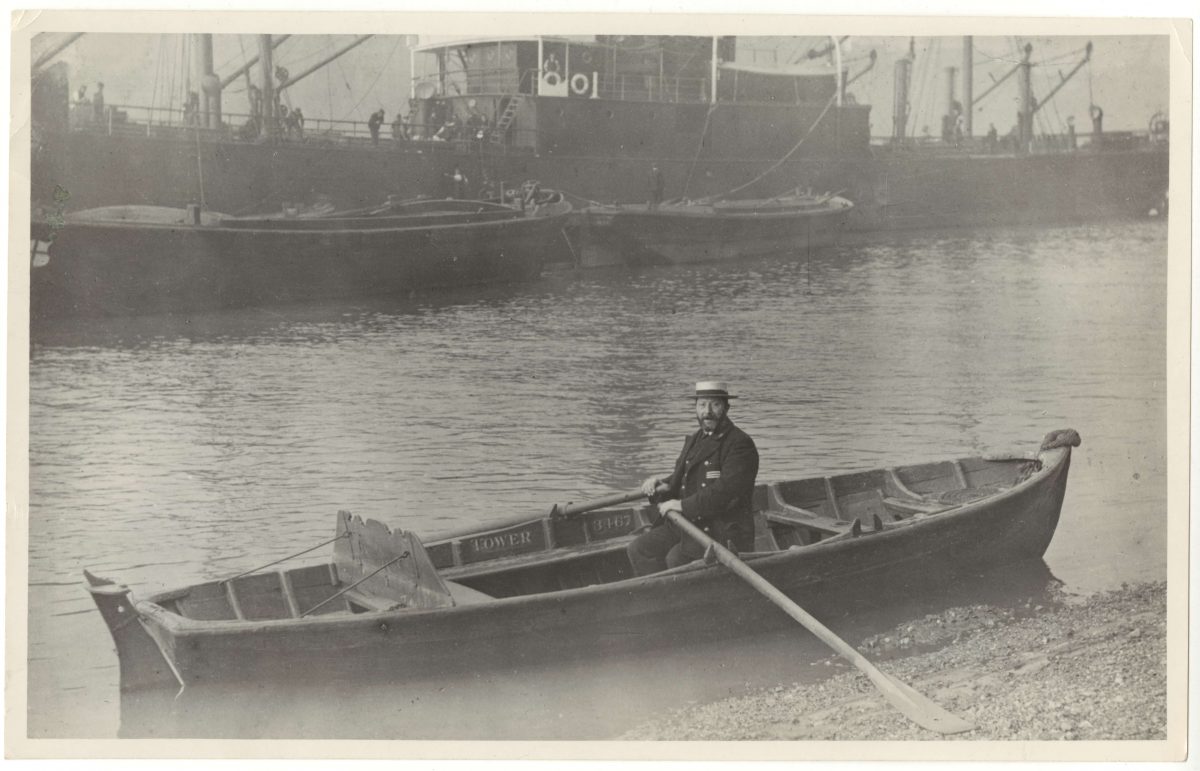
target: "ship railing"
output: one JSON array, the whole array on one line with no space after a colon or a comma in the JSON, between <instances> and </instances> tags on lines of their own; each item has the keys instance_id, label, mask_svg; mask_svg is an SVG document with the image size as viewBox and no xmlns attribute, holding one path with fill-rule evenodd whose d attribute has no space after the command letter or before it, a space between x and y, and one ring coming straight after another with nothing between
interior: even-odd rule
<instances>
[{"instance_id":1,"label":"ship railing","mask_svg":"<svg viewBox=\"0 0 1200 771\"><path fill-rule=\"evenodd\" d=\"M647 75L611 74L599 73L597 94L599 98L623 101L650 101L684 103L704 103L711 100L710 80L706 78L674 77Z\"/></svg>"},{"instance_id":2,"label":"ship railing","mask_svg":"<svg viewBox=\"0 0 1200 771\"><path fill-rule=\"evenodd\" d=\"M512 67L491 67L489 68L470 68L439 74L420 75L412 78L412 93L420 95L428 94L428 98L442 98L453 96L523 93L532 93L532 83L536 75L536 70L526 70L522 72Z\"/></svg>"},{"instance_id":3,"label":"ship railing","mask_svg":"<svg viewBox=\"0 0 1200 771\"><path fill-rule=\"evenodd\" d=\"M200 116L181 109L118 104L106 105L98 116L91 103L71 105L70 126L73 131L94 132L133 138L180 139L200 138L206 141L223 141L255 143L262 141L254 116L248 113L222 112L220 125L213 127L202 125ZM396 124L387 121L381 126L377 142L372 136L367 121L337 120L306 116L302 127L278 124L274 141L340 146L388 146L410 143L438 146L455 145L465 150L488 139L488 127L447 126L443 124ZM537 132L510 127L507 132L512 144L534 145Z\"/></svg>"},{"instance_id":4,"label":"ship railing","mask_svg":"<svg viewBox=\"0 0 1200 771\"><path fill-rule=\"evenodd\" d=\"M559 81L565 94L576 98L593 96L618 101L697 103L709 102L711 98L710 78L672 77L649 74L618 74L581 69L569 73ZM549 74L539 69L516 70L511 68L470 68L439 75L424 75L413 78L413 94L427 93L430 98L515 94L513 93L548 95L545 88L535 88L538 82L546 83L544 77ZM585 80L574 80L579 75L583 75Z\"/></svg>"},{"instance_id":5,"label":"ship railing","mask_svg":"<svg viewBox=\"0 0 1200 771\"><path fill-rule=\"evenodd\" d=\"M888 136L871 136L871 145L878 150L898 153L915 152L948 156L963 155L1012 155L1023 149L1022 154L1055 154L1073 151L1127 149L1146 147L1151 144L1149 130L1094 133L1057 133L1037 134L1026 148L1019 148L1013 136L1000 136L993 140L978 136L956 140L930 136L908 137L901 140Z\"/></svg>"}]
</instances>

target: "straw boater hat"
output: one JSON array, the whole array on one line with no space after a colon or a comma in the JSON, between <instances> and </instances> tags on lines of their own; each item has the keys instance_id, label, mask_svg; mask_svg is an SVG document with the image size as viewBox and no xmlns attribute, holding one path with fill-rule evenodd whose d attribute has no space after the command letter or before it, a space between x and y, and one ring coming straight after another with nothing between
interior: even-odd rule
<instances>
[{"instance_id":1,"label":"straw boater hat","mask_svg":"<svg viewBox=\"0 0 1200 771\"><path fill-rule=\"evenodd\" d=\"M715 397L730 399L738 398L737 396L729 393L728 385L725 381L709 380L705 380L696 382L694 398Z\"/></svg>"}]
</instances>

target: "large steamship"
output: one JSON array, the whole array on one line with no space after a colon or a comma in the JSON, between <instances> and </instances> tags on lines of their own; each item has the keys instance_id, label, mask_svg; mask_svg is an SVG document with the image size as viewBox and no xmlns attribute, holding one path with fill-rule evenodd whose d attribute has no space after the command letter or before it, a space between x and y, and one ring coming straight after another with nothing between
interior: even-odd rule
<instances>
[{"instance_id":1,"label":"large steamship","mask_svg":"<svg viewBox=\"0 0 1200 771\"><path fill-rule=\"evenodd\" d=\"M271 65L273 50L283 39L260 35L258 57L229 76L212 72L212 36L198 34L196 49L207 52L199 97L180 114L108 104L102 112L72 102L68 71L46 54L34 66L33 202L70 209L126 204L191 205L238 215L325 198L342 207L366 206L388 196L449 195L448 182L457 166L475 183L503 186L531 179L569 194L579 203L645 201L647 168L657 163L667 181L667 197L712 197L737 188L740 198L769 197L796 187L840 194L856 203L850 227L858 230L1071 221L1141 214L1164 205L1167 187L1166 121L1159 121L1144 135L1097 132L1049 137L1034 132L1034 116L1052 94L1036 99L1030 84L1030 50L1014 68L1021 107L1013 136L1001 141L982 140L969 125L962 141L931 143L913 136L907 109L912 57L894 63L895 105L892 136L872 142L869 106L855 102L852 85L876 60L853 67L841 59L837 40L809 53L823 67L761 67L740 60L737 37L541 36L423 41L411 48L413 80L408 115L389 126L312 121L300 130L276 113L280 93L309 73L292 76ZM257 106L241 115L222 109L222 87L251 73L256 77ZM969 37L965 46L960 110L969 122L973 103Z\"/></svg>"}]
</instances>

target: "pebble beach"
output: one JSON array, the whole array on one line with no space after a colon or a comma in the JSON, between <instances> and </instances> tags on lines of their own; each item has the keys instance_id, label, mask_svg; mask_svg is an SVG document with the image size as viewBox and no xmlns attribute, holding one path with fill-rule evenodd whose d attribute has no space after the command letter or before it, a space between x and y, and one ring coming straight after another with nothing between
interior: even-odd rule
<instances>
[{"instance_id":1,"label":"pebble beach","mask_svg":"<svg viewBox=\"0 0 1200 771\"><path fill-rule=\"evenodd\" d=\"M1016 609L981 605L953 608L904 623L863 640L847 640L876 665L975 725L973 730L945 737L906 720L882 698L865 676L836 655L809 665L829 670L829 677L788 684L677 710L620 737L629 740L1159 740L1167 738L1166 584L1148 582L1078 599L1056 591Z\"/></svg>"}]
</instances>

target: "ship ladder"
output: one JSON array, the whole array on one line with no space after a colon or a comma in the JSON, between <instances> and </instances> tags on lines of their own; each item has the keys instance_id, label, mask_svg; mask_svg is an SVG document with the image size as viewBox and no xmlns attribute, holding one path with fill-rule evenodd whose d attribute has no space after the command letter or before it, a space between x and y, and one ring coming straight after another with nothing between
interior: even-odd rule
<instances>
[{"instance_id":1,"label":"ship ladder","mask_svg":"<svg viewBox=\"0 0 1200 771\"><path fill-rule=\"evenodd\" d=\"M523 100L523 96L519 94L509 96L507 104L504 110L498 119L489 139L491 143L497 145L504 144L504 137L514 121L517 112Z\"/></svg>"}]
</instances>

